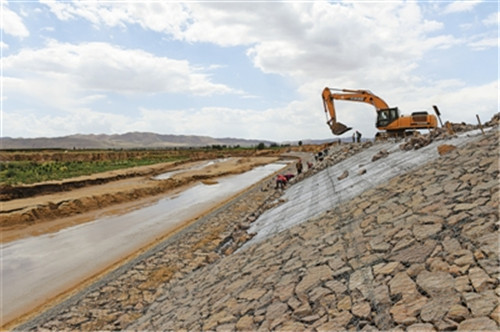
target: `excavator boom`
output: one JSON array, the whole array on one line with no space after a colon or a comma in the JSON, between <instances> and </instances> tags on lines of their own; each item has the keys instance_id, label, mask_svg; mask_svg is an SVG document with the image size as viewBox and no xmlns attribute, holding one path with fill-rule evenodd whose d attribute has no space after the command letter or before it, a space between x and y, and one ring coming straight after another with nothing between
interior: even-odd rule
<instances>
[{"instance_id":1,"label":"excavator boom","mask_svg":"<svg viewBox=\"0 0 500 332\"><path fill-rule=\"evenodd\" d=\"M334 89L326 87L322 94L325 112L330 116L329 120L327 122L331 130L334 135L340 135L348 131L353 128L347 126L342 123L337 121L334 103L334 99L341 100L353 101L369 103L377 109L384 109L390 107L382 99L374 95L369 90ZM342 93L332 93L332 91L337 91Z\"/></svg>"}]
</instances>

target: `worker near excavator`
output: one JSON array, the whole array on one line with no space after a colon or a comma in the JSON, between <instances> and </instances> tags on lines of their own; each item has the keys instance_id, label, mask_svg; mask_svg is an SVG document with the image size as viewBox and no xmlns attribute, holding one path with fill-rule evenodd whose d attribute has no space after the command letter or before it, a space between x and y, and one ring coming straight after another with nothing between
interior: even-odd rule
<instances>
[{"instance_id":1,"label":"worker near excavator","mask_svg":"<svg viewBox=\"0 0 500 332\"><path fill-rule=\"evenodd\" d=\"M362 134L358 131L356 129L356 138L358 143L359 143L361 142L361 138Z\"/></svg>"}]
</instances>

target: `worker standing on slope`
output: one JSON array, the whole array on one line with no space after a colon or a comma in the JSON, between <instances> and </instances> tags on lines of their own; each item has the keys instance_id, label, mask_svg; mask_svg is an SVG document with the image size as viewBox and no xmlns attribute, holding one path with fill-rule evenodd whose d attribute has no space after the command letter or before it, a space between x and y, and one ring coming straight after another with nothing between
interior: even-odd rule
<instances>
[{"instance_id":1,"label":"worker standing on slope","mask_svg":"<svg viewBox=\"0 0 500 332\"><path fill-rule=\"evenodd\" d=\"M298 175L301 174L303 167L301 159L300 158L296 164L297 173Z\"/></svg>"},{"instance_id":2,"label":"worker standing on slope","mask_svg":"<svg viewBox=\"0 0 500 332\"><path fill-rule=\"evenodd\" d=\"M361 138L362 134L358 131L356 129L356 134L357 142L359 143L361 142Z\"/></svg>"}]
</instances>

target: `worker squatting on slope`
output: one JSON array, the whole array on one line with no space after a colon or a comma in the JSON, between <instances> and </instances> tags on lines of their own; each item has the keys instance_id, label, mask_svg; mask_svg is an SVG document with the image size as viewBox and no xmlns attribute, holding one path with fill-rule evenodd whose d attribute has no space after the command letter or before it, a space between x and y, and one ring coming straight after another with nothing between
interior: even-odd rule
<instances>
[{"instance_id":1,"label":"worker squatting on slope","mask_svg":"<svg viewBox=\"0 0 500 332\"><path fill-rule=\"evenodd\" d=\"M278 174L276 180L276 184L275 189L285 189L286 185L289 181L290 179L294 177L294 175L289 173L284 175L282 174Z\"/></svg>"}]
</instances>

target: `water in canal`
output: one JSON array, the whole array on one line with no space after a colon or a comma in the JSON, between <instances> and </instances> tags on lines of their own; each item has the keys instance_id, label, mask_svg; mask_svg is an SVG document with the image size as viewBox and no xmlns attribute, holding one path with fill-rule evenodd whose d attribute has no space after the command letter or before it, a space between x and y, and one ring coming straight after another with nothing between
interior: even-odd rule
<instances>
[{"instance_id":1,"label":"water in canal","mask_svg":"<svg viewBox=\"0 0 500 332\"><path fill-rule=\"evenodd\" d=\"M0 308L5 322L45 301L50 297L77 284L97 271L102 270L165 234L186 221L197 217L216 205L284 167L286 164L275 163L255 168L248 172L218 179L218 183L210 185L198 184L178 194L163 198L154 204L125 214L106 217L65 229L58 232L14 241L0 246L1 256L2 299Z\"/></svg>"}]
</instances>

